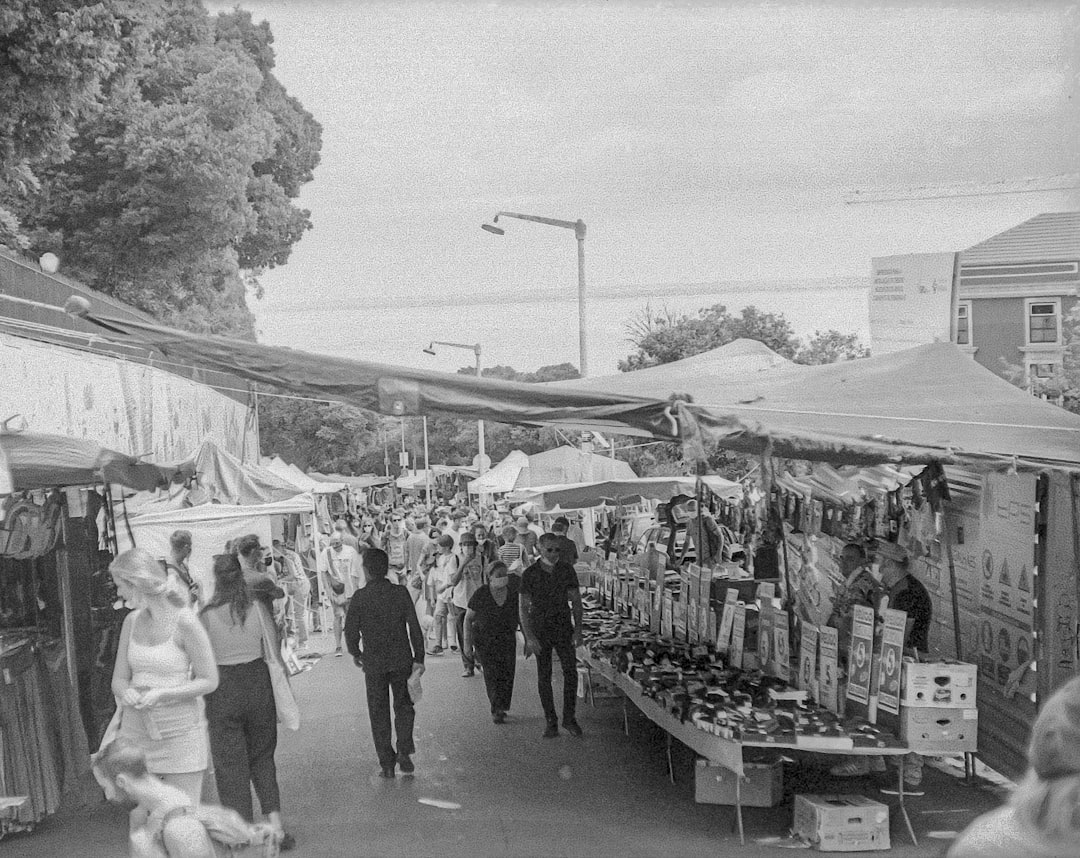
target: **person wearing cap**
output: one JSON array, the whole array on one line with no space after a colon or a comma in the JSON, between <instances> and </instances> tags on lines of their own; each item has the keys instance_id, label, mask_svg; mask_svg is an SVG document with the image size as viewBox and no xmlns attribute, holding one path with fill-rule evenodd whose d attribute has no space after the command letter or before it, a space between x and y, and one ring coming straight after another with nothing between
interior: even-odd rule
<instances>
[{"instance_id":1,"label":"person wearing cap","mask_svg":"<svg viewBox=\"0 0 1080 858\"><path fill-rule=\"evenodd\" d=\"M187 595L192 606L197 609L201 601L201 596L199 584L195 582L191 574L188 563L192 550L192 533L187 530L175 530L170 537L170 547L169 556L162 561L166 569L174 573L178 580L178 585Z\"/></svg>"},{"instance_id":2,"label":"person wearing cap","mask_svg":"<svg viewBox=\"0 0 1080 858\"><path fill-rule=\"evenodd\" d=\"M526 567L536 561L538 556L538 537L530 527L528 519L524 516L519 516L515 523L515 528L518 534L518 541L522 544L523 554L522 561Z\"/></svg>"},{"instance_id":3,"label":"person wearing cap","mask_svg":"<svg viewBox=\"0 0 1080 858\"><path fill-rule=\"evenodd\" d=\"M478 541L472 532L467 531L460 536L459 553L460 564L451 577L451 584L453 588L449 609L452 617L463 666L463 678L475 676L475 659L472 653L467 653L464 644L464 624L469 602L473 595L483 585L483 564L478 552Z\"/></svg>"},{"instance_id":4,"label":"person wearing cap","mask_svg":"<svg viewBox=\"0 0 1080 858\"><path fill-rule=\"evenodd\" d=\"M340 534L344 544L350 547L355 551L359 551L359 543L357 537L351 533L347 522L343 519L337 519L334 523L333 528L334 532Z\"/></svg>"},{"instance_id":5,"label":"person wearing cap","mask_svg":"<svg viewBox=\"0 0 1080 858\"><path fill-rule=\"evenodd\" d=\"M1054 693L1040 711L1033 727L1028 752L1029 771L1014 790L1006 805L979 817L957 838L947 854L949 858L1016 858L1020 856L1036 858L1074 858L1080 854L1080 677L1071 680Z\"/></svg>"},{"instance_id":6,"label":"person wearing cap","mask_svg":"<svg viewBox=\"0 0 1080 858\"><path fill-rule=\"evenodd\" d=\"M320 588L327 596L333 610L335 649L336 658L343 655L342 645L343 625L347 606L353 593L364 586L365 582L360 556L357 551L345 544L339 531L334 531L329 538L329 546L323 551L320 573Z\"/></svg>"}]
</instances>

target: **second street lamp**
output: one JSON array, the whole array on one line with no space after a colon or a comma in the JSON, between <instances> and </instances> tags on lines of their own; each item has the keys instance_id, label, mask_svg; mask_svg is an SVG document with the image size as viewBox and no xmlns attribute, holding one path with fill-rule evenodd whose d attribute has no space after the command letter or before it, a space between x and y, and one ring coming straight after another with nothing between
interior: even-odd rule
<instances>
[{"instance_id":1,"label":"second street lamp","mask_svg":"<svg viewBox=\"0 0 1080 858\"><path fill-rule=\"evenodd\" d=\"M586 320L586 296L584 258L584 242L586 234L586 225L583 220L567 221L540 216L501 211L493 217L494 223L498 223L500 217L510 217L574 230L577 243L578 277L579 341L579 366L581 377L587 377ZM505 231L500 227L489 224L482 224L481 229L496 235L504 235Z\"/></svg>"},{"instance_id":2,"label":"second street lamp","mask_svg":"<svg viewBox=\"0 0 1080 858\"><path fill-rule=\"evenodd\" d=\"M475 352L476 364L475 370L477 379L481 377L481 343L471 344L465 344L443 341L432 341L428 348L422 350L425 354L436 355L435 345L464 349ZM478 476L482 476L486 470L485 434L483 420L477 420L478 434Z\"/></svg>"}]
</instances>

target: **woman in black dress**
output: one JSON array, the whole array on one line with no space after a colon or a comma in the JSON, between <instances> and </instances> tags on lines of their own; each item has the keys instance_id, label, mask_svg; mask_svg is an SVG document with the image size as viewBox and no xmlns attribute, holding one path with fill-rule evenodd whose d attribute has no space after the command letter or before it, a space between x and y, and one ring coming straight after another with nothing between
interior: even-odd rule
<instances>
[{"instance_id":1,"label":"woman in black dress","mask_svg":"<svg viewBox=\"0 0 1080 858\"><path fill-rule=\"evenodd\" d=\"M494 724L505 724L506 714L511 705L516 665L518 614L518 582L516 577L510 576L506 564L497 561L488 568L488 583L480 587L470 599L464 622L464 652L470 659L475 655L482 668Z\"/></svg>"}]
</instances>

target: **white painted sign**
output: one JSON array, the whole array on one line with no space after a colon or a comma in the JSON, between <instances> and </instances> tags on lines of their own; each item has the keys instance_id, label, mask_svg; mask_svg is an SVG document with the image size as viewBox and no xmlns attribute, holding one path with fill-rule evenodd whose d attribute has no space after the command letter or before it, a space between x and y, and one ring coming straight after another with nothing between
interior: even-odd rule
<instances>
[{"instance_id":1,"label":"white painted sign","mask_svg":"<svg viewBox=\"0 0 1080 858\"><path fill-rule=\"evenodd\" d=\"M878 355L902 350L935 341L950 342L951 334L955 253L933 253L880 257L872 259L872 282L869 299L869 312L872 355Z\"/></svg>"}]
</instances>

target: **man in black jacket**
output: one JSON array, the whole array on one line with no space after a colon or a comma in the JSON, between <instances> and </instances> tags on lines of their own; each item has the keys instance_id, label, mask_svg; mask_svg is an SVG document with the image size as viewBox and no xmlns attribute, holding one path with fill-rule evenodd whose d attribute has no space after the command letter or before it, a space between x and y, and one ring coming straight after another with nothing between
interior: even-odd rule
<instances>
[{"instance_id":1,"label":"man in black jacket","mask_svg":"<svg viewBox=\"0 0 1080 858\"><path fill-rule=\"evenodd\" d=\"M415 750L413 735L415 711L406 683L417 666L422 674L425 653L423 635L412 600L406 587L387 581L388 555L380 549L369 549L363 552L363 564L369 583L352 595L345 622L344 635L347 647L357 666L364 668L367 702L372 733L383 777L394 778L396 765L405 775L414 772L414 765L410 757ZM392 741L390 717L390 691L393 695L394 724L397 740L396 754Z\"/></svg>"}]
</instances>

